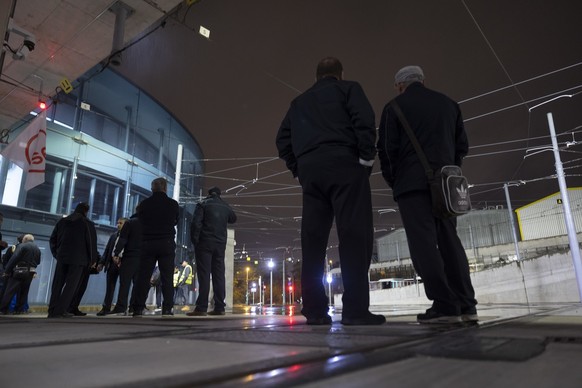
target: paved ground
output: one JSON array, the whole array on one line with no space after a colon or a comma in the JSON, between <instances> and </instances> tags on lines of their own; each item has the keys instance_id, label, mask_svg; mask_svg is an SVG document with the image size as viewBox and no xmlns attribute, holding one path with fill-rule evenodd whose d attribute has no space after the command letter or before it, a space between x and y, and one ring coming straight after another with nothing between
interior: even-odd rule
<instances>
[{"instance_id":1,"label":"paved ground","mask_svg":"<svg viewBox=\"0 0 582 388\"><path fill-rule=\"evenodd\" d=\"M340 315L334 315L334 325L325 327L307 326L302 316L266 315L282 311L274 308L263 315L250 312L223 316L191 318L179 313L173 318L150 316L142 318L120 317L95 317L95 310L85 317L65 319L45 319L46 314L35 313L23 316L0 316L0 387L114 387L273 386L338 387L582 387L582 308L580 304L528 306L516 305L479 305L480 324L471 326L418 325L414 316L427 306L377 307L373 311L387 315L388 324L371 327L344 327L339 323Z\"/></svg>"}]
</instances>

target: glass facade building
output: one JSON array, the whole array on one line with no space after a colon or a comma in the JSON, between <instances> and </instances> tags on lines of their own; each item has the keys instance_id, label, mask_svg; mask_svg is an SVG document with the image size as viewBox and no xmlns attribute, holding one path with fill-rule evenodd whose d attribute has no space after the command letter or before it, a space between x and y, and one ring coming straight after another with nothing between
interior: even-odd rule
<instances>
[{"instance_id":1,"label":"glass facade building","mask_svg":"<svg viewBox=\"0 0 582 388\"><path fill-rule=\"evenodd\" d=\"M178 149L181 144L183 148L180 185L181 222L177 228L177 242L176 263L191 257L188 228L193 209L193 201L182 199L198 197L201 187L200 180L203 173L202 152L194 137L168 112L148 95L111 70L102 70L99 65L78 81L79 86L69 94L59 93L47 110L46 181L28 191L24 190L25 172L6 158L0 158L0 211L4 214L3 239L12 245L19 234L32 233L43 253L36 279L32 283L29 299L29 304L46 304L50 295L50 286L55 261L50 252L48 239L58 219L71 213L79 201L89 202L90 208L89 217L97 226L99 250L101 254L110 234L114 232L117 218L130 216L139 202L150 195L150 183L156 177L166 177L169 183L168 195L173 196ZM105 274L92 275L83 303L101 304L105 289ZM37 113L33 112L11 131L10 140L14 139Z\"/></svg>"}]
</instances>

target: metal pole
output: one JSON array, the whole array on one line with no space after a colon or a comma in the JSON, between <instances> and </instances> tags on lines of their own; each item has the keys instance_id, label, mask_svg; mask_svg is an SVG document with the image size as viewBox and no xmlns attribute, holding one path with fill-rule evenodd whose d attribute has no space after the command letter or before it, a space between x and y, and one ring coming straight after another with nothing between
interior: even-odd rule
<instances>
[{"instance_id":1,"label":"metal pole","mask_svg":"<svg viewBox=\"0 0 582 388\"><path fill-rule=\"evenodd\" d=\"M521 261L521 258L519 248L517 235L516 228L513 211L511 205L508 187L508 183L504 183L504 188L507 204L510 220L514 244L517 258L518 261Z\"/></svg>"},{"instance_id":2,"label":"metal pole","mask_svg":"<svg viewBox=\"0 0 582 388\"><path fill-rule=\"evenodd\" d=\"M271 268L270 275L270 307L274 306L273 305L273 293L272 284L273 278L272 274L272 270Z\"/></svg>"},{"instance_id":3,"label":"metal pole","mask_svg":"<svg viewBox=\"0 0 582 388\"><path fill-rule=\"evenodd\" d=\"M175 181L173 193L173 199L179 202L180 192L180 186L181 172L183 153L183 145L178 143L176 162L176 164Z\"/></svg>"},{"instance_id":4,"label":"metal pole","mask_svg":"<svg viewBox=\"0 0 582 388\"><path fill-rule=\"evenodd\" d=\"M330 265L328 260L327 263L327 273L326 280L328 284L328 292L329 306L332 306L333 304L332 299L331 286L331 282L332 278L330 272Z\"/></svg>"},{"instance_id":5,"label":"metal pole","mask_svg":"<svg viewBox=\"0 0 582 388\"><path fill-rule=\"evenodd\" d=\"M247 267L246 270L246 290L245 294L246 298L245 297L247 306L249 303L249 280L248 282L249 267Z\"/></svg>"},{"instance_id":6,"label":"metal pole","mask_svg":"<svg viewBox=\"0 0 582 388\"><path fill-rule=\"evenodd\" d=\"M282 305L285 306L286 302L286 287L285 266L286 260L284 256L282 266Z\"/></svg>"},{"instance_id":7,"label":"metal pole","mask_svg":"<svg viewBox=\"0 0 582 388\"><path fill-rule=\"evenodd\" d=\"M564 212L565 220L568 234L568 238L574 266L580 299L582 302L582 264L579 247L577 239L575 227L571 211L568 193L562 164L557 143L552 113L550 111L547 116L552 142L552 146L556 163L556 168Z\"/></svg>"}]
</instances>

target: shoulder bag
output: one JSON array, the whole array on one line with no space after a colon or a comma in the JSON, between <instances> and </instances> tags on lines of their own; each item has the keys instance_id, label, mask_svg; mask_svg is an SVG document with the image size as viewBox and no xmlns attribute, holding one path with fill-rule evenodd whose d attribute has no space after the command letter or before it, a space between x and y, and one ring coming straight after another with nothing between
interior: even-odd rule
<instances>
[{"instance_id":1,"label":"shoulder bag","mask_svg":"<svg viewBox=\"0 0 582 388\"><path fill-rule=\"evenodd\" d=\"M432 201L433 215L438 218L444 219L461 215L468 213L471 209L471 204L467 181L466 177L462 175L462 171L460 167L455 165L449 165L433 170L430 165L417 139L401 109L394 99L391 103L393 109L409 137L424 168L429 184Z\"/></svg>"}]
</instances>

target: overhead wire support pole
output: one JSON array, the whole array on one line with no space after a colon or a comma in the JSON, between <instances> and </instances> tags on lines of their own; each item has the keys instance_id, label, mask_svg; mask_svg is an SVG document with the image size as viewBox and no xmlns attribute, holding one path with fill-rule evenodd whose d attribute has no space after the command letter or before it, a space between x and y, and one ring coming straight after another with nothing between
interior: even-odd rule
<instances>
[{"instance_id":1,"label":"overhead wire support pole","mask_svg":"<svg viewBox=\"0 0 582 388\"><path fill-rule=\"evenodd\" d=\"M508 183L504 183L504 188L507 204L510 219L511 225L512 234L515 248L517 260L521 262L521 259L516 229L513 211L511 204L508 187Z\"/></svg>"},{"instance_id":2,"label":"overhead wire support pole","mask_svg":"<svg viewBox=\"0 0 582 388\"><path fill-rule=\"evenodd\" d=\"M558 146L552 112L547 113L547 117L552 143L552 148L554 153L556 170L562 201L569 243L572 256L580 299L582 302L582 264L575 226L572 215L565 177Z\"/></svg>"}]
</instances>

